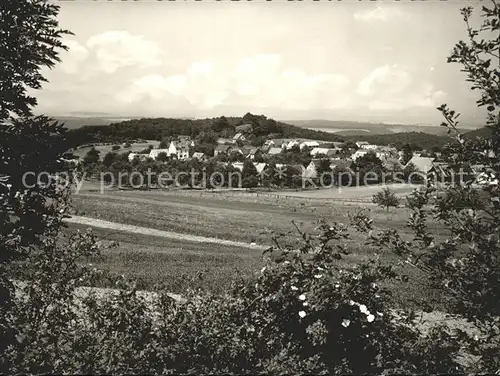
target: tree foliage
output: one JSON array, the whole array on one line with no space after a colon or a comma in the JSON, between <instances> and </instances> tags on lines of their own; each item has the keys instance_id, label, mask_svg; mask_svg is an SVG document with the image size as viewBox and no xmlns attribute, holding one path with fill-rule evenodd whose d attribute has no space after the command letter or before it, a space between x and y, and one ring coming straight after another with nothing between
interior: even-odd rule
<instances>
[{"instance_id":1,"label":"tree foliage","mask_svg":"<svg viewBox=\"0 0 500 376\"><path fill-rule=\"evenodd\" d=\"M14 340L17 330L8 319L13 303L13 288L10 267L13 262L22 262L33 249L44 249L48 238L54 237L62 221L61 208L57 203L64 199L66 193L56 187L56 174L64 172L64 165L60 158L67 149L65 141L65 131L61 125L44 116L32 117L32 109L37 103L35 98L29 94L28 89L39 89L46 80L40 70L45 67L51 68L59 59L59 51L66 48L60 39L69 32L59 28L57 20L58 6L48 2L39 0L27 0L23 1L8 0L0 2L0 49L1 53L0 76L0 167L0 253L0 358L0 372L8 371L9 363L3 355L6 349ZM45 172L43 184L36 184L36 179L32 179L28 182L23 182L23 176L26 172L33 173L32 177Z\"/></svg>"},{"instance_id":2,"label":"tree foliage","mask_svg":"<svg viewBox=\"0 0 500 376\"><path fill-rule=\"evenodd\" d=\"M373 197L372 202L382 207L386 208L388 212L390 207L398 207L400 201L399 199L395 194L395 193L388 188L384 188L383 190L376 193Z\"/></svg>"}]
</instances>

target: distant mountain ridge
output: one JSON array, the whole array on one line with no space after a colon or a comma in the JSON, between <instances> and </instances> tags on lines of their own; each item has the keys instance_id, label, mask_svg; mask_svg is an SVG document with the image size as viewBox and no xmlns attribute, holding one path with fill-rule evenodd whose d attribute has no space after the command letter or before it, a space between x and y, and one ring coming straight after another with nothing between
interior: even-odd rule
<instances>
[{"instance_id":1,"label":"distant mountain ridge","mask_svg":"<svg viewBox=\"0 0 500 376\"><path fill-rule=\"evenodd\" d=\"M421 132L433 135L446 136L447 132L446 127L423 125L401 124L394 124L376 123L352 121L313 120L286 120L287 123L302 127L334 133L340 136L352 136L361 135L359 136L388 134L406 132ZM467 132L476 129L477 127L472 128L465 128L461 130Z\"/></svg>"},{"instance_id":2,"label":"distant mountain ridge","mask_svg":"<svg viewBox=\"0 0 500 376\"><path fill-rule=\"evenodd\" d=\"M353 121L337 121L329 120L314 119L310 120L279 120L280 122L324 132L333 133L340 137L345 136L387 134L405 132L421 132L436 135L446 136L446 128L438 126L376 123ZM120 122L144 118L141 116L119 116L102 113L79 113L74 115L54 115L53 118L64 123L68 129L76 129L84 126L107 125ZM464 133L475 130L479 127L461 129ZM195 118L183 117L179 117L178 119L186 120Z\"/></svg>"}]
</instances>

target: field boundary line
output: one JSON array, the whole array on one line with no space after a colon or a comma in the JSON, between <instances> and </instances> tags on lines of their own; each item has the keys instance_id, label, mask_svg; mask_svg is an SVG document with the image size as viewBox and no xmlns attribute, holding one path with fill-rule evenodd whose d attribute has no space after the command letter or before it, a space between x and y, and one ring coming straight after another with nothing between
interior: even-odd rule
<instances>
[{"instance_id":1,"label":"field boundary line","mask_svg":"<svg viewBox=\"0 0 500 376\"><path fill-rule=\"evenodd\" d=\"M169 231L161 230L133 225L124 224L115 222L107 221L95 218L80 216L73 216L64 219L65 222L93 227L108 229L146 235L173 239L178 240L183 240L191 242L215 244L245 248L256 250L264 250L270 248L266 246L223 239L186 234Z\"/></svg>"}]
</instances>

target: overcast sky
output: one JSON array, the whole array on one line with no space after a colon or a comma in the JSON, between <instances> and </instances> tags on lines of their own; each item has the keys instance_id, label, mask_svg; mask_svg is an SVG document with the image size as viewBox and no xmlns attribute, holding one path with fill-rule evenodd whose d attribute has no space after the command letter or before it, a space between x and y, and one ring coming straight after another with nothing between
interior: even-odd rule
<instances>
[{"instance_id":1,"label":"overcast sky","mask_svg":"<svg viewBox=\"0 0 500 376\"><path fill-rule=\"evenodd\" d=\"M360 120L400 123L438 124L442 119L434 107L446 102L464 114L464 120L483 114L475 109L475 94L471 93L458 64L447 64L446 59L455 43L466 36L459 9L466 1L390 2L347 1L339 2L189 2L99 2L61 2L60 25L76 33L64 40L71 50L61 53L62 63L46 74L49 81L38 94L40 111L52 114L87 113L103 113L119 116L241 116L247 112L264 114L277 119L309 119Z\"/></svg>"}]
</instances>

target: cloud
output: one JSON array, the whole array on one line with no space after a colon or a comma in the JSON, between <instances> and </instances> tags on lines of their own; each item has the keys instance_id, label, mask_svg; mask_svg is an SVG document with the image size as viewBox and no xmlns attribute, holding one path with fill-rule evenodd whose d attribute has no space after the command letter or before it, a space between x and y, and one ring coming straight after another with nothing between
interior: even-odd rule
<instances>
[{"instance_id":1,"label":"cloud","mask_svg":"<svg viewBox=\"0 0 500 376\"><path fill-rule=\"evenodd\" d=\"M378 6L374 9L355 12L352 17L357 21L366 22L386 22L390 20L406 20L409 18L409 14L397 8L393 7L383 7Z\"/></svg>"},{"instance_id":2,"label":"cloud","mask_svg":"<svg viewBox=\"0 0 500 376\"><path fill-rule=\"evenodd\" d=\"M386 94L398 94L412 83L412 77L407 71L395 65L390 66L388 65L384 65L373 70L372 72L359 82L357 89L357 93L363 96L370 96L376 93L378 96L382 90Z\"/></svg>"},{"instance_id":3,"label":"cloud","mask_svg":"<svg viewBox=\"0 0 500 376\"><path fill-rule=\"evenodd\" d=\"M195 76L208 76L213 73L214 68L213 67L212 63L204 61L202 62L195 62L191 64L187 70L188 75Z\"/></svg>"},{"instance_id":4,"label":"cloud","mask_svg":"<svg viewBox=\"0 0 500 376\"><path fill-rule=\"evenodd\" d=\"M118 68L129 66L137 66L143 68L157 67L162 64L163 52L157 44L140 36L133 35L126 31L110 31L95 35L88 39L86 44L89 49L94 51L100 68L107 73L114 73Z\"/></svg>"},{"instance_id":5,"label":"cloud","mask_svg":"<svg viewBox=\"0 0 500 376\"><path fill-rule=\"evenodd\" d=\"M278 69L282 62L281 60L281 56L277 54L256 54L256 55L244 58L237 61L236 66L231 76L231 77L236 83L236 92L241 95L254 95L258 93L258 87L264 85L274 79L279 74Z\"/></svg>"},{"instance_id":6,"label":"cloud","mask_svg":"<svg viewBox=\"0 0 500 376\"><path fill-rule=\"evenodd\" d=\"M201 109L211 108L221 104L228 94L224 87L223 81L211 76L214 69L211 63L207 62L197 62L189 65L184 74L170 75L163 76L157 74L153 74L141 77L135 80L129 85L114 96L117 101L129 104L142 101L146 98L154 101L163 102L176 98L188 103Z\"/></svg>"},{"instance_id":7,"label":"cloud","mask_svg":"<svg viewBox=\"0 0 500 376\"><path fill-rule=\"evenodd\" d=\"M68 50L60 52L60 57L62 62L58 65L58 69L60 69L64 72L69 74L73 74L78 72L80 67L80 63L87 59L89 52L85 47L75 40L71 39L67 39L62 42L68 47Z\"/></svg>"},{"instance_id":8,"label":"cloud","mask_svg":"<svg viewBox=\"0 0 500 376\"><path fill-rule=\"evenodd\" d=\"M298 68L285 69L281 57L276 54L260 54L242 59L238 62L232 77L232 89L240 96L244 97L245 103L257 107L271 107L295 110L305 110L313 108L335 108L344 106L349 99L344 90L349 81L348 77L338 74L309 74Z\"/></svg>"},{"instance_id":9,"label":"cloud","mask_svg":"<svg viewBox=\"0 0 500 376\"><path fill-rule=\"evenodd\" d=\"M275 108L295 110L300 109L305 110L313 108L337 108L345 106L349 101L349 96L345 92L350 79L342 75L330 73L310 74L298 68L286 68L280 56L273 54L257 54L236 60L232 66L223 68L206 61L190 63L182 74L172 75L164 75L152 74L138 78L115 95L117 101L129 104L140 102L147 98L151 100L164 101L173 96L181 98L195 108L206 110L214 109L219 106L248 106L248 108Z\"/></svg>"},{"instance_id":10,"label":"cloud","mask_svg":"<svg viewBox=\"0 0 500 376\"><path fill-rule=\"evenodd\" d=\"M409 108L423 108L435 107L447 94L441 90L436 90L432 84L425 82L423 83L415 82L407 69L394 64L377 67L359 82L356 91L360 97L364 97L369 109L378 111L385 110L401 110Z\"/></svg>"}]
</instances>

